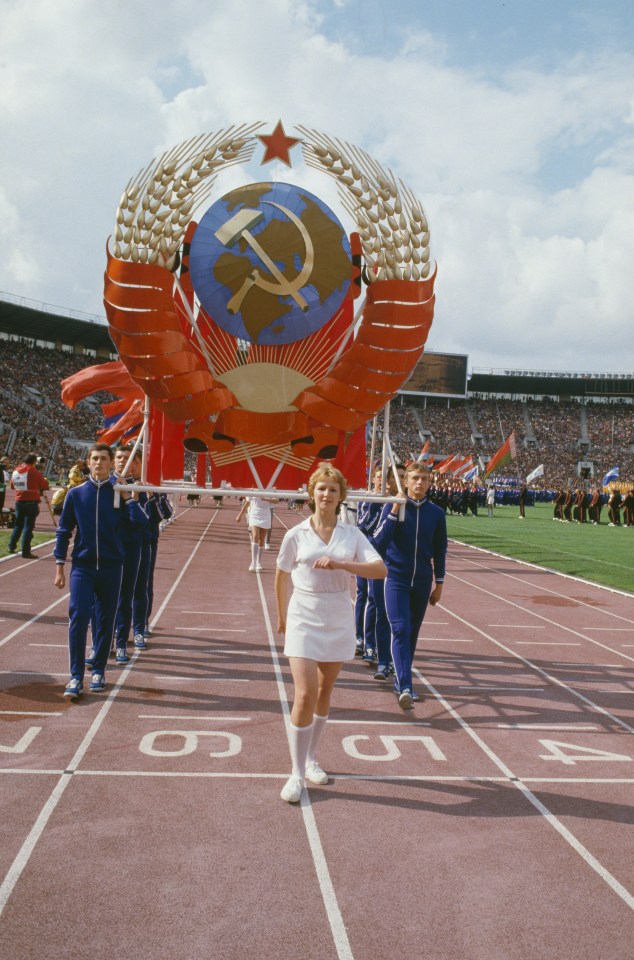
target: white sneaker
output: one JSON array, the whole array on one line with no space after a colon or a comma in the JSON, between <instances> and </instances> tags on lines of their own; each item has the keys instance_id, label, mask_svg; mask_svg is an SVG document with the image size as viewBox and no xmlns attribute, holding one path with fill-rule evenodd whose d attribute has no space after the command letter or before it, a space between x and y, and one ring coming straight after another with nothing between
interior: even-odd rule
<instances>
[{"instance_id":1,"label":"white sneaker","mask_svg":"<svg viewBox=\"0 0 634 960\"><path fill-rule=\"evenodd\" d=\"M305 785L304 780L294 775L291 775L281 792L280 795L282 799L289 803L296 803L300 801L302 791Z\"/></svg>"},{"instance_id":2,"label":"white sneaker","mask_svg":"<svg viewBox=\"0 0 634 960\"><path fill-rule=\"evenodd\" d=\"M305 774L306 779L312 783L322 785L328 783L329 778L327 773L323 770L316 760L312 760L307 763Z\"/></svg>"},{"instance_id":3,"label":"white sneaker","mask_svg":"<svg viewBox=\"0 0 634 960\"><path fill-rule=\"evenodd\" d=\"M270 545L269 543L265 543L264 548L266 551L270 550Z\"/></svg>"},{"instance_id":4,"label":"white sneaker","mask_svg":"<svg viewBox=\"0 0 634 960\"><path fill-rule=\"evenodd\" d=\"M256 567L254 563L251 563L249 566L248 571L250 572L254 572L256 569Z\"/></svg>"},{"instance_id":5,"label":"white sneaker","mask_svg":"<svg viewBox=\"0 0 634 960\"><path fill-rule=\"evenodd\" d=\"M255 565L254 569L256 572L260 572L263 571L263 567L261 563L260 565L259 563Z\"/></svg>"}]
</instances>

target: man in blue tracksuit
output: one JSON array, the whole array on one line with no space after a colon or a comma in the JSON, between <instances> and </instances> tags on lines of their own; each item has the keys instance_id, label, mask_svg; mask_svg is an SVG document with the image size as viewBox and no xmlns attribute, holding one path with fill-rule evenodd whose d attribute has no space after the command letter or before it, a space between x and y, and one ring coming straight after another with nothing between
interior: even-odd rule
<instances>
[{"instance_id":1,"label":"man in blue tracksuit","mask_svg":"<svg viewBox=\"0 0 634 960\"><path fill-rule=\"evenodd\" d=\"M66 584L64 568L71 536L75 530L70 579L69 626L70 680L64 692L65 696L75 700L83 691L87 631L94 605L95 636L93 640L95 652L90 690L97 692L105 689L105 668L112 639L123 566L122 530L137 522L141 522L139 505L133 492L117 495L109 479L114 457L108 444L96 443L89 452L88 463L90 474L87 482L68 491L60 519L54 553L56 563L55 586L62 590Z\"/></svg>"},{"instance_id":2,"label":"man in blue tracksuit","mask_svg":"<svg viewBox=\"0 0 634 960\"><path fill-rule=\"evenodd\" d=\"M146 507L148 497L146 493L138 492L137 497L143 516L134 519L139 521L129 525L122 530L122 543L124 555L122 580L115 622L116 663L121 665L129 662L127 647L131 627L133 623L133 606L141 569L141 560L144 549L149 549L149 538L150 530ZM132 457L133 447L120 444L115 451L113 471L110 478L112 484L128 483L133 484L140 479L142 466L142 451L137 449ZM134 645L135 649L146 649L146 643L143 633L144 626L138 632L136 625L133 631Z\"/></svg>"},{"instance_id":3,"label":"man in blue tracksuit","mask_svg":"<svg viewBox=\"0 0 634 960\"><path fill-rule=\"evenodd\" d=\"M410 709L418 698L413 689L412 664L418 637L428 603L434 605L440 600L445 574L445 562L447 547L446 521L444 512L425 497L431 481L428 468L419 461L406 466L404 481L407 497L404 522L399 521L399 504L386 505L383 510L372 541L384 558L388 569L385 585L385 606L391 630L391 647L396 675L395 689L401 708Z\"/></svg>"},{"instance_id":4,"label":"man in blue tracksuit","mask_svg":"<svg viewBox=\"0 0 634 960\"><path fill-rule=\"evenodd\" d=\"M144 649L141 645L141 637L144 643L150 635L149 620L152 610L154 593L153 584L161 524L172 516L173 510L165 493L155 491L148 496L144 506L148 519L148 526L145 532L141 553L141 560L135 586L133 605L133 629L135 646Z\"/></svg>"}]
</instances>

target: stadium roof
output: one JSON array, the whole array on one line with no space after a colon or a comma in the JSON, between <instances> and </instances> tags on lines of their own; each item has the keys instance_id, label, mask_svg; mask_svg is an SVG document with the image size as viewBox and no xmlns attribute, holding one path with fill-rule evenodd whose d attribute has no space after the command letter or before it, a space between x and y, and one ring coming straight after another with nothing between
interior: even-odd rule
<instances>
[{"instance_id":1,"label":"stadium roof","mask_svg":"<svg viewBox=\"0 0 634 960\"><path fill-rule=\"evenodd\" d=\"M73 345L79 344L88 349L101 351L116 352L109 335L109 330L105 318L77 311L73 311L0 292L0 330L6 334L54 343L60 342L64 344Z\"/></svg>"}]
</instances>

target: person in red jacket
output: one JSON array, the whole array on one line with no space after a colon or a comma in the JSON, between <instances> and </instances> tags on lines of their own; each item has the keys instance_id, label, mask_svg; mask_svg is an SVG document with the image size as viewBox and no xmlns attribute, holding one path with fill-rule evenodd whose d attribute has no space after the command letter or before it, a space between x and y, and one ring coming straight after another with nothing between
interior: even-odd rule
<instances>
[{"instance_id":1,"label":"person in red jacket","mask_svg":"<svg viewBox=\"0 0 634 960\"><path fill-rule=\"evenodd\" d=\"M22 558L37 559L36 555L31 552L31 545L36 519L39 513L39 505L42 492L49 489L49 484L47 480L35 466L38 458L35 454L28 454L25 459L13 472L11 476L11 487L15 492L15 506L16 522L10 537L8 549L9 553L15 553L18 541L22 536L21 547Z\"/></svg>"}]
</instances>

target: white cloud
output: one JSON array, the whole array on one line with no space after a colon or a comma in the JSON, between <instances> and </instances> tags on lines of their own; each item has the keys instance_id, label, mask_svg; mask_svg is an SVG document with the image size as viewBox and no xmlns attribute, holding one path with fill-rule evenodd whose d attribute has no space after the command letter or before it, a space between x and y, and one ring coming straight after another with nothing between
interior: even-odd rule
<instances>
[{"instance_id":1,"label":"white cloud","mask_svg":"<svg viewBox=\"0 0 634 960\"><path fill-rule=\"evenodd\" d=\"M520 362L539 367L618 368L625 364L617 344L631 325L634 191L632 176L632 57L580 53L549 72L530 59L494 77L481 68L449 66L447 40L416 26L396 54L369 52L343 26L354 5L338 0L304 3L287 0L242 0L201 6L188 0L175 5L88 0L32 0L28 7L2 0L0 133L4 136L0 167L0 235L11 253L0 260L0 289L100 314L105 244L121 192L130 177L160 151L197 134L252 120L300 122L361 146L411 186L427 210L439 269L437 318L429 341L435 349L467 351L475 365L502 366ZM343 18L337 36L326 36L324 14ZM309 189L324 195L323 182L309 172L299 172ZM226 182L229 189L243 175L236 171Z\"/></svg>"}]
</instances>

